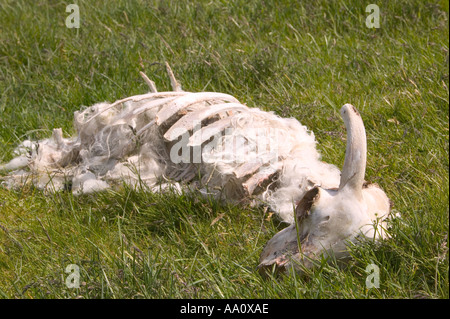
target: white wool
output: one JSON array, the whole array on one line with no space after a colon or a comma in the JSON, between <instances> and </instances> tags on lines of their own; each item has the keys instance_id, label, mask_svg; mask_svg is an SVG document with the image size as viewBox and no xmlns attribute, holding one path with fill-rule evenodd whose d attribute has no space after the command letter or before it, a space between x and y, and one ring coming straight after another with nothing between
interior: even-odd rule
<instances>
[{"instance_id":1,"label":"white wool","mask_svg":"<svg viewBox=\"0 0 450 319\"><path fill-rule=\"evenodd\" d=\"M90 172L85 173L74 176L72 183L72 191L76 194L86 193L91 193L104 190L110 187L109 184L102 180L98 180L96 175Z\"/></svg>"},{"instance_id":2,"label":"white wool","mask_svg":"<svg viewBox=\"0 0 450 319\"><path fill-rule=\"evenodd\" d=\"M16 170L24 167L28 164L29 158L26 156L21 155L13 159L8 163L3 165L0 165L0 171L3 170L7 171Z\"/></svg>"},{"instance_id":3,"label":"white wool","mask_svg":"<svg viewBox=\"0 0 450 319\"><path fill-rule=\"evenodd\" d=\"M340 172L335 166L321 162L313 133L293 118L285 119L271 113L244 106L234 111L220 112L205 119L199 118L203 128L213 122L227 117L231 118L230 125L224 130L220 130L201 146L188 147L190 130L178 140L168 141L163 138L164 133L184 115L223 103L216 95L208 100L206 92L199 102L183 106L175 103L182 97L187 101L198 99L194 92L161 92L136 96L112 103L99 103L74 113L74 125L78 133L70 138L63 138L61 129L55 129L50 138L36 142L24 141L15 151L17 157L7 164L0 166L0 170L13 171L2 178L4 186L8 188L19 186L27 180L35 182L38 187L52 192L67 188L71 184L73 194L88 193L104 190L124 182L134 187L145 183L153 191L165 190L170 183L161 184L161 181L173 181L176 190L180 190L180 184L174 182L190 183L189 189L195 189L204 194L212 194L221 199L239 201L246 197L253 197L268 204L285 221L291 223L293 219L293 207L306 191L315 185L331 188L339 185ZM164 109L165 115L170 113L170 107L181 109L161 125L157 125L158 112ZM235 172L241 167L245 172L238 178ZM28 166L28 173L16 170ZM34 177L27 179L27 175Z\"/></svg>"}]
</instances>

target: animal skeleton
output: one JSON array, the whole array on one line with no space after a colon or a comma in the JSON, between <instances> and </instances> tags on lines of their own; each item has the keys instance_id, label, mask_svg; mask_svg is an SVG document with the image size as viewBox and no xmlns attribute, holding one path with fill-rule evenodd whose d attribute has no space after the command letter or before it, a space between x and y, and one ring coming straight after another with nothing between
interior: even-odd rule
<instances>
[{"instance_id":1,"label":"animal skeleton","mask_svg":"<svg viewBox=\"0 0 450 319\"><path fill-rule=\"evenodd\" d=\"M231 95L211 92L194 93L182 91L168 64L166 64L173 92L157 92L155 84L145 74L141 74L150 89L149 93L125 98L112 103L99 103L74 113L75 136L64 139L61 129L54 129L52 137L37 142L25 141L15 149L16 157L0 169L11 172L2 178L4 187L11 188L31 181L39 188L51 191L70 189L75 194L99 191L112 187L121 180L131 185L146 184L155 192L174 185L179 190L181 184L191 190L233 201L252 198L268 204L289 226L277 234L268 242L261 255L259 269L275 267L282 269L309 267L321 256L343 257L348 255L347 245L361 237L385 238L384 221L389 212L389 199L377 185L366 185L364 179L366 160L366 138L362 118L351 104L344 105L341 110L348 134L345 160L342 173L334 166L320 161L320 156L316 149L314 134L310 132L295 119L286 119L255 108L248 108ZM293 204L299 202L294 213Z\"/></svg>"}]
</instances>

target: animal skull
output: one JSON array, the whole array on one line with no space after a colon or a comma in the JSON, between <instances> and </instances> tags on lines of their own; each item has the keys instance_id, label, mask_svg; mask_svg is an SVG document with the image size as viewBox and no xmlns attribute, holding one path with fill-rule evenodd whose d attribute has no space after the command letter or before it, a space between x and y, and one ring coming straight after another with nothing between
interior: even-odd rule
<instances>
[{"instance_id":1,"label":"animal skull","mask_svg":"<svg viewBox=\"0 0 450 319\"><path fill-rule=\"evenodd\" d=\"M375 239L386 237L384 220L388 215L390 208L389 200L383 191L375 184L365 184L364 179L367 152L366 137L363 122L360 115L353 105L347 104L342 107L341 112L348 132L346 152L343 170L341 176L339 188L328 189L317 186L306 192L295 209L295 223L276 234L266 245L261 255L259 269L264 271L275 266L278 271L285 271L291 267L301 272L306 268L312 267L317 259L332 256L338 260L348 257L347 245L352 242L356 243L362 236L366 238Z\"/></svg>"}]
</instances>

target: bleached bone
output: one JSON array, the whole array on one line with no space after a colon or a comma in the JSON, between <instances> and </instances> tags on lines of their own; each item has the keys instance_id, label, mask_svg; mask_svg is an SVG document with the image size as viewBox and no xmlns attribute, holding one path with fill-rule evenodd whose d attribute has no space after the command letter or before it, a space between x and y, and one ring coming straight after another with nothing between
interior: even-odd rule
<instances>
[{"instance_id":1,"label":"bleached bone","mask_svg":"<svg viewBox=\"0 0 450 319\"><path fill-rule=\"evenodd\" d=\"M119 100L113 103L99 113L89 118L85 123L87 123L93 120L99 116L102 113L126 102L137 102L149 99L153 99L169 97L176 96L182 96L187 94L187 92L161 92L159 93L149 93L130 97Z\"/></svg>"},{"instance_id":2,"label":"bleached bone","mask_svg":"<svg viewBox=\"0 0 450 319\"><path fill-rule=\"evenodd\" d=\"M252 176L243 183L243 186L245 190L248 195L252 195L257 187L260 186L264 182L268 180L282 168L282 162L279 162L274 165L269 166L261 170Z\"/></svg>"},{"instance_id":3,"label":"bleached bone","mask_svg":"<svg viewBox=\"0 0 450 319\"><path fill-rule=\"evenodd\" d=\"M155 83L156 82L154 82L148 78L146 74L142 72L140 72L141 77L142 77L149 87L151 93L157 93L157 89Z\"/></svg>"},{"instance_id":4,"label":"bleached bone","mask_svg":"<svg viewBox=\"0 0 450 319\"><path fill-rule=\"evenodd\" d=\"M162 108L158 113L156 117L156 121L158 126L162 124L177 113L186 108L192 105L199 103L208 101L211 102L218 101L238 103L240 102L237 99L230 95L221 93L207 92L203 92L201 93L191 93L187 95L182 96L176 99L172 102Z\"/></svg>"},{"instance_id":5,"label":"bleached bone","mask_svg":"<svg viewBox=\"0 0 450 319\"><path fill-rule=\"evenodd\" d=\"M142 113L157 107L161 106L170 102L174 100L177 97L167 97L165 98L161 98L153 100L151 100L143 105L133 110L130 115L133 116L139 115Z\"/></svg>"},{"instance_id":6,"label":"bleached bone","mask_svg":"<svg viewBox=\"0 0 450 319\"><path fill-rule=\"evenodd\" d=\"M114 124L127 123L138 117L143 113L160 107L161 106L168 103L168 102L172 101L177 97L168 97L164 98L154 99L150 100L141 106L134 109L130 112L127 112L118 117L114 123ZM154 121L145 127L147 128L152 125L153 125ZM144 127L141 131L145 131Z\"/></svg>"},{"instance_id":7,"label":"bleached bone","mask_svg":"<svg viewBox=\"0 0 450 319\"><path fill-rule=\"evenodd\" d=\"M243 164L236 168L233 172L238 179L242 178L243 177L254 173L264 165L265 163L261 161L257 161L259 162L247 162Z\"/></svg>"},{"instance_id":8,"label":"bleached bone","mask_svg":"<svg viewBox=\"0 0 450 319\"><path fill-rule=\"evenodd\" d=\"M228 127L230 127L234 115L216 121L194 132L192 136L189 139L188 146L197 146L202 144L215 135L220 133Z\"/></svg>"},{"instance_id":9,"label":"bleached bone","mask_svg":"<svg viewBox=\"0 0 450 319\"><path fill-rule=\"evenodd\" d=\"M224 103L222 104L217 104L212 108L204 108L187 114L181 118L174 124L170 128L163 136L169 141L173 141L181 135L188 131L193 129L195 125L208 118L219 113L234 110L244 111L248 108L238 103Z\"/></svg>"},{"instance_id":10,"label":"bleached bone","mask_svg":"<svg viewBox=\"0 0 450 319\"><path fill-rule=\"evenodd\" d=\"M363 238L376 239L385 237L385 221L390 209L389 200L382 190L376 185L364 186L364 179L366 160L366 137L363 123L360 115L353 105L347 104L342 107L341 111L347 130L347 143L345 159L339 189L325 189L317 186L305 193L295 210L296 223L284 229L275 235L266 245L261 255L259 268L263 272L274 267L281 272L292 268L300 272L313 266L315 261L322 256L327 257L334 256L338 261L349 257L348 248L349 243L357 243Z\"/></svg>"},{"instance_id":11,"label":"bleached bone","mask_svg":"<svg viewBox=\"0 0 450 319\"><path fill-rule=\"evenodd\" d=\"M360 201L363 199L362 194L362 187L364 180L367 153L366 138L365 130L360 115L354 106L347 104L341 108L341 114L347 129L347 138L346 155L343 166L339 188L340 193L344 191L344 188L353 193L353 196Z\"/></svg>"},{"instance_id":12,"label":"bleached bone","mask_svg":"<svg viewBox=\"0 0 450 319\"><path fill-rule=\"evenodd\" d=\"M169 64L167 62L165 63L167 72L169 76L172 88L172 90L176 92L180 92L182 91L181 86L177 80L176 79Z\"/></svg>"},{"instance_id":13,"label":"bleached bone","mask_svg":"<svg viewBox=\"0 0 450 319\"><path fill-rule=\"evenodd\" d=\"M364 183L367 147L363 122L355 108L349 104L343 106L341 111L348 133L345 159L342 173L333 165L322 162L316 148L315 136L295 119L285 119L255 108L250 109L228 94L208 92L192 93L182 91L169 66L167 70L174 92L157 92L150 79L143 77L152 92L125 98L111 103L99 103L74 114L77 135L64 139L61 129L55 129L50 138L32 143L26 139L15 151L17 157L5 165L0 165L0 170L11 171L0 178L5 187L12 188L32 181L36 187L51 191L63 190L72 181L74 194L98 191L114 187L122 181L132 186L147 184L152 191L163 191L173 185L181 193L180 183L171 184L167 178L182 182L192 181L188 189L233 202L240 202L246 197L268 204L288 226L269 241L261 254L259 269L263 272L274 267L280 270L293 269L301 271L306 267L312 267L317 259L334 255L337 259L348 257L348 242L358 243L360 238L380 239L385 237L385 220L390 208L388 197L377 185ZM182 131L192 132L193 136L175 141ZM255 129L267 129L269 134L254 135ZM223 130L227 133L208 143L204 143ZM206 125L198 130L193 129L196 121ZM270 130L277 130L277 136L270 135ZM158 185L164 178L168 183ZM294 211L292 205L299 202Z\"/></svg>"},{"instance_id":14,"label":"bleached bone","mask_svg":"<svg viewBox=\"0 0 450 319\"><path fill-rule=\"evenodd\" d=\"M62 130L61 128L57 128L59 129L54 129L53 132L52 137L55 142L57 146L57 149L60 149L64 147L63 137Z\"/></svg>"}]
</instances>

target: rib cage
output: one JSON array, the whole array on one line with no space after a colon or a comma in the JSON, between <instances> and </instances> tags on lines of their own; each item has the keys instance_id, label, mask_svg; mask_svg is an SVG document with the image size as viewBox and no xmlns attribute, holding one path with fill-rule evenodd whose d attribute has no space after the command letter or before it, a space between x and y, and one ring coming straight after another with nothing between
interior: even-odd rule
<instances>
[{"instance_id":1,"label":"rib cage","mask_svg":"<svg viewBox=\"0 0 450 319\"><path fill-rule=\"evenodd\" d=\"M280 216L284 221L293 222L293 204L309 189L316 184L329 188L339 186L339 170L332 165L321 162L315 147L314 135L296 120L280 118L273 113L247 107L231 95L212 92L195 93L180 91L180 85L171 75L174 92L157 92L153 82L144 76L152 92L123 99L112 103L100 103L74 113L74 124L78 135L68 138L63 138L61 129L54 129L52 137L36 142L24 141L17 149L17 158L0 168L13 171L2 179L6 188L21 185L27 180L32 180L37 187L51 191L56 191L69 187L76 194L103 190L123 181L134 186L145 184L155 191L174 185L185 185L189 189L229 200L256 199L267 202Z\"/></svg>"}]
</instances>

